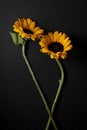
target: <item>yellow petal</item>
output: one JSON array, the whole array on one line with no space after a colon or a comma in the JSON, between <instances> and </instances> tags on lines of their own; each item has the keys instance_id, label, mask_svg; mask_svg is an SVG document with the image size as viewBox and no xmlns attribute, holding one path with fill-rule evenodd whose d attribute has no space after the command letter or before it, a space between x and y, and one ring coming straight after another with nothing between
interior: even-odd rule
<instances>
[{"instance_id":1,"label":"yellow petal","mask_svg":"<svg viewBox=\"0 0 87 130\"><path fill-rule=\"evenodd\" d=\"M40 46L43 47L47 47L47 46L46 42L41 42L43 41L39 42Z\"/></svg>"},{"instance_id":2,"label":"yellow petal","mask_svg":"<svg viewBox=\"0 0 87 130\"><path fill-rule=\"evenodd\" d=\"M38 34L42 34L44 30L40 29L41 30L38 30L34 33L37 35Z\"/></svg>"},{"instance_id":3,"label":"yellow petal","mask_svg":"<svg viewBox=\"0 0 87 130\"><path fill-rule=\"evenodd\" d=\"M42 47L41 52L46 53L48 52L48 49L47 48L43 48Z\"/></svg>"},{"instance_id":4,"label":"yellow petal","mask_svg":"<svg viewBox=\"0 0 87 130\"><path fill-rule=\"evenodd\" d=\"M63 45L64 43L64 48L66 48L71 42L71 40L69 40L65 43L64 41Z\"/></svg>"},{"instance_id":5,"label":"yellow petal","mask_svg":"<svg viewBox=\"0 0 87 130\"><path fill-rule=\"evenodd\" d=\"M58 31L55 31L54 34L54 42L57 42L58 36Z\"/></svg>"},{"instance_id":6,"label":"yellow petal","mask_svg":"<svg viewBox=\"0 0 87 130\"><path fill-rule=\"evenodd\" d=\"M27 28L28 24L27 26L27 21L25 19L23 22L23 27L26 28Z\"/></svg>"},{"instance_id":7,"label":"yellow petal","mask_svg":"<svg viewBox=\"0 0 87 130\"><path fill-rule=\"evenodd\" d=\"M51 59L55 59L53 58L58 59L59 59L59 55L55 54L56 53L51 53L50 56Z\"/></svg>"},{"instance_id":8,"label":"yellow petal","mask_svg":"<svg viewBox=\"0 0 87 130\"><path fill-rule=\"evenodd\" d=\"M47 42L45 38L43 37L42 36L41 42L48 44L47 43Z\"/></svg>"},{"instance_id":9,"label":"yellow petal","mask_svg":"<svg viewBox=\"0 0 87 130\"><path fill-rule=\"evenodd\" d=\"M55 56L52 52L50 55L51 60L52 59L56 58L55 57Z\"/></svg>"},{"instance_id":10,"label":"yellow petal","mask_svg":"<svg viewBox=\"0 0 87 130\"><path fill-rule=\"evenodd\" d=\"M39 28L41 27L35 27L33 31L35 32L41 29Z\"/></svg>"},{"instance_id":11,"label":"yellow petal","mask_svg":"<svg viewBox=\"0 0 87 130\"><path fill-rule=\"evenodd\" d=\"M34 41L35 41L35 37L36 38L33 34L30 38Z\"/></svg>"},{"instance_id":12,"label":"yellow petal","mask_svg":"<svg viewBox=\"0 0 87 130\"><path fill-rule=\"evenodd\" d=\"M62 42L63 45L66 45L67 42L68 44L69 38L68 36L67 38L63 39Z\"/></svg>"},{"instance_id":13,"label":"yellow petal","mask_svg":"<svg viewBox=\"0 0 87 130\"><path fill-rule=\"evenodd\" d=\"M58 42L59 42L60 37L61 37L62 34L61 31L58 35L57 43Z\"/></svg>"},{"instance_id":14,"label":"yellow petal","mask_svg":"<svg viewBox=\"0 0 87 130\"><path fill-rule=\"evenodd\" d=\"M19 20L15 23L17 24L21 26L22 26L22 24L21 19L17 19Z\"/></svg>"},{"instance_id":15,"label":"yellow petal","mask_svg":"<svg viewBox=\"0 0 87 130\"><path fill-rule=\"evenodd\" d=\"M59 56L60 53L56 53L55 58L55 59L59 59L60 54Z\"/></svg>"},{"instance_id":16,"label":"yellow petal","mask_svg":"<svg viewBox=\"0 0 87 130\"><path fill-rule=\"evenodd\" d=\"M44 37L43 37L40 42L42 42L44 46L47 46L47 48L49 44Z\"/></svg>"},{"instance_id":17,"label":"yellow petal","mask_svg":"<svg viewBox=\"0 0 87 130\"><path fill-rule=\"evenodd\" d=\"M35 27L36 23L33 21L30 25L30 30L32 30L32 32Z\"/></svg>"},{"instance_id":18,"label":"yellow petal","mask_svg":"<svg viewBox=\"0 0 87 130\"><path fill-rule=\"evenodd\" d=\"M60 55L61 58L64 59L67 57L67 53L66 52L62 52Z\"/></svg>"},{"instance_id":19,"label":"yellow petal","mask_svg":"<svg viewBox=\"0 0 87 130\"><path fill-rule=\"evenodd\" d=\"M50 38L52 43L54 41L54 37L51 31L50 33L49 31L48 35Z\"/></svg>"},{"instance_id":20,"label":"yellow petal","mask_svg":"<svg viewBox=\"0 0 87 130\"><path fill-rule=\"evenodd\" d=\"M49 36L47 35L44 36L44 37L48 44L50 44L52 42Z\"/></svg>"},{"instance_id":21,"label":"yellow petal","mask_svg":"<svg viewBox=\"0 0 87 130\"><path fill-rule=\"evenodd\" d=\"M70 49L74 46L70 45L68 46L63 50L65 51L72 50Z\"/></svg>"},{"instance_id":22,"label":"yellow petal","mask_svg":"<svg viewBox=\"0 0 87 130\"><path fill-rule=\"evenodd\" d=\"M14 29L13 28L14 32L19 32L19 30L15 28Z\"/></svg>"},{"instance_id":23,"label":"yellow petal","mask_svg":"<svg viewBox=\"0 0 87 130\"><path fill-rule=\"evenodd\" d=\"M27 22L29 27L30 25L32 22L33 21L29 18L28 17Z\"/></svg>"},{"instance_id":24,"label":"yellow petal","mask_svg":"<svg viewBox=\"0 0 87 130\"><path fill-rule=\"evenodd\" d=\"M62 42L65 38L66 36L64 32L60 37L59 40L60 43L62 43Z\"/></svg>"}]
</instances>

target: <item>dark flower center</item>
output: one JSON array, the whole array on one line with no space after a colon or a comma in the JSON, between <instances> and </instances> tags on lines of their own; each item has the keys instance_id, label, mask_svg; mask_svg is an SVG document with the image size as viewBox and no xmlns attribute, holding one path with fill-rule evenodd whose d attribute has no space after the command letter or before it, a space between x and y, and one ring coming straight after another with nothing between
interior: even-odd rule
<instances>
[{"instance_id":1,"label":"dark flower center","mask_svg":"<svg viewBox=\"0 0 87 130\"><path fill-rule=\"evenodd\" d=\"M48 49L54 52L55 53L62 51L63 51L63 45L61 43L57 42L52 42L48 47Z\"/></svg>"},{"instance_id":2,"label":"dark flower center","mask_svg":"<svg viewBox=\"0 0 87 130\"><path fill-rule=\"evenodd\" d=\"M33 32L31 30L27 29L24 28L23 31L28 34L33 34Z\"/></svg>"}]
</instances>

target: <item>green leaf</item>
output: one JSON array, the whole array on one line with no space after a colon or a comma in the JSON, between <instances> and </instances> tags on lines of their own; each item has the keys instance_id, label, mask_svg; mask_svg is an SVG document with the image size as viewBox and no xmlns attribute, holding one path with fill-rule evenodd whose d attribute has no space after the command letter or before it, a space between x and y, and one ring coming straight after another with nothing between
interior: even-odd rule
<instances>
[{"instance_id":1,"label":"green leaf","mask_svg":"<svg viewBox=\"0 0 87 130\"><path fill-rule=\"evenodd\" d=\"M17 45L24 44L25 40L16 33L14 32L10 32L10 34L15 45Z\"/></svg>"},{"instance_id":2,"label":"green leaf","mask_svg":"<svg viewBox=\"0 0 87 130\"><path fill-rule=\"evenodd\" d=\"M17 45L18 41L18 38L17 33L14 33L10 32L10 34L14 43Z\"/></svg>"}]
</instances>

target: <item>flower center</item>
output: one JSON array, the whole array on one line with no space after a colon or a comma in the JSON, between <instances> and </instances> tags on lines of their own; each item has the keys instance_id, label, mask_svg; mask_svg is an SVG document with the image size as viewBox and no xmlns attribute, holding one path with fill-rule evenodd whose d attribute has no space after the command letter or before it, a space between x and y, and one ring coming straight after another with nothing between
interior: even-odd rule
<instances>
[{"instance_id":1,"label":"flower center","mask_svg":"<svg viewBox=\"0 0 87 130\"><path fill-rule=\"evenodd\" d=\"M48 47L48 49L54 52L55 53L62 51L63 51L63 45L61 43L57 42L52 42Z\"/></svg>"},{"instance_id":2,"label":"flower center","mask_svg":"<svg viewBox=\"0 0 87 130\"><path fill-rule=\"evenodd\" d=\"M31 30L27 29L24 28L23 31L28 34L33 34L33 32Z\"/></svg>"}]
</instances>

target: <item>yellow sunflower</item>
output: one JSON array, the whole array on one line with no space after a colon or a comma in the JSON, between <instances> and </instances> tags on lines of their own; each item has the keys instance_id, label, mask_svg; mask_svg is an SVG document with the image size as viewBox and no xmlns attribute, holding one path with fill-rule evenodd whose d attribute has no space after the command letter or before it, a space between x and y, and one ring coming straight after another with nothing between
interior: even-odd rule
<instances>
[{"instance_id":1,"label":"yellow sunflower","mask_svg":"<svg viewBox=\"0 0 87 130\"><path fill-rule=\"evenodd\" d=\"M43 33L45 31L38 26L36 26L36 22L31 20L30 18L25 19L24 17L23 19L19 19L15 22L13 26L13 30L16 32L23 38L29 39L29 38L33 40L35 40L35 38L37 38L41 36Z\"/></svg>"},{"instance_id":2,"label":"yellow sunflower","mask_svg":"<svg viewBox=\"0 0 87 130\"><path fill-rule=\"evenodd\" d=\"M65 59L67 55L67 51L68 51L72 48L71 41L68 36L64 33L56 31L54 33L50 32L49 31L48 35L43 35L43 37L42 37L40 42L39 43L41 47L41 51L42 53L46 53L49 54L51 59L59 59L60 58Z\"/></svg>"}]
</instances>

